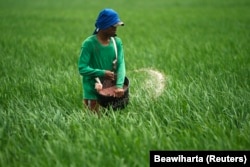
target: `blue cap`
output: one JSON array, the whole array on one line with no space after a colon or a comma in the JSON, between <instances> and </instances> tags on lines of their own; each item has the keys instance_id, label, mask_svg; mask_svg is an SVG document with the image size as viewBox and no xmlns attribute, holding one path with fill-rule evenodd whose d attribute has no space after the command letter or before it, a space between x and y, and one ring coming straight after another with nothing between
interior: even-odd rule
<instances>
[{"instance_id":1,"label":"blue cap","mask_svg":"<svg viewBox=\"0 0 250 167\"><path fill-rule=\"evenodd\" d=\"M116 26L116 27L120 25L123 26L124 24L120 19L117 13L117 12L112 9L111 9L105 8L107 9L104 9L100 12L95 24L96 29L95 30L93 34L96 34L99 30L103 30L108 28L112 26Z\"/></svg>"}]
</instances>

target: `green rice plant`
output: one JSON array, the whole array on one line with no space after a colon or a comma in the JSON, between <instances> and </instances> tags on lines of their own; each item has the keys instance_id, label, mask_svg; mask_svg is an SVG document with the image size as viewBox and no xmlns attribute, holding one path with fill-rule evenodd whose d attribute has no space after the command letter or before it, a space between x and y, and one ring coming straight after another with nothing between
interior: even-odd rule
<instances>
[{"instance_id":1,"label":"green rice plant","mask_svg":"<svg viewBox=\"0 0 250 167\"><path fill-rule=\"evenodd\" d=\"M250 3L246 0L185 0L157 0L153 1L145 0L134 0L118 1L106 0L98 2L88 0L52 1L11 0L7 1L0 0L0 144L0 166L26 166L119 166L123 167L138 166L149 166L149 150L250 150L250 117L249 113L250 103L250 71L249 46L250 38L249 25L250 17L249 13ZM130 104L123 111L115 111L104 109L100 118L83 107L82 100L81 78L78 72L77 65L80 48L82 41L93 32L95 20L99 11L105 7L110 7L116 9L126 26L118 28L118 35L123 41L127 71L127 75L130 80Z\"/></svg>"}]
</instances>

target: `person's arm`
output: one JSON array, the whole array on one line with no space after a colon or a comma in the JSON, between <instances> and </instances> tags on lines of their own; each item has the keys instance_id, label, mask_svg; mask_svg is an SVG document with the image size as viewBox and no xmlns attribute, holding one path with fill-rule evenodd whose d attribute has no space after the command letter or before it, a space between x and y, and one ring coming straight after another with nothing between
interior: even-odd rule
<instances>
[{"instance_id":1,"label":"person's arm","mask_svg":"<svg viewBox=\"0 0 250 167\"><path fill-rule=\"evenodd\" d=\"M117 76L116 87L119 88L123 88L124 82L125 77L126 73L125 65L124 54L122 42L119 38L117 40L116 38L117 50L118 53L117 58L117 68L116 72Z\"/></svg>"},{"instance_id":2,"label":"person's arm","mask_svg":"<svg viewBox=\"0 0 250 167\"><path fill-rule=\"evenodd\" d=\"M92 52L92 47L90 43L86 42L84 42L81 48L80 56L78 64L79 73L83 76L97 77L101 77L105 75L105 70L97 69L92 68L89 66Z\"/></svg>"}]
</instances>

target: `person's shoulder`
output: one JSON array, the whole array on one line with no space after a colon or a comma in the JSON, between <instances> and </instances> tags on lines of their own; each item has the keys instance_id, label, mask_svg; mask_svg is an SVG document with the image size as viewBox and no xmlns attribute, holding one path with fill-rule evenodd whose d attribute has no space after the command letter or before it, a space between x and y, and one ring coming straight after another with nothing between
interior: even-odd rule
<instances>
[{"instance_id":1,"label":"person's shoulder","mask_svg":"<svg viewBox=\"0 0 250 167\"><path fill-rule=\"evenodd\" d=\"M92 35L88 37L83 41L86 42L84 41L88 42L91 42L95 40L96 39L96 35Z\"/></svg>"},{"instance_id":2,"label":"person's shoulder","mask_svg":"<svg viewBox=\"0 0 250 167\"><path fill-rule=\"evenodd\" d=\"M84 45L89 44L93 43L96 39L95 35L92 35L88 37L83 41L82 45L86 44Z\"/></svg>"},{"instance_id":3,"label":"person's shoulder","mask_svg":"<svg viewBox=\"0 0 250 167\"><path fill-rule=\"evenodd\" d=\"M116 37L114 37L117 43L122 43L121 37L120 39L117 35Z\"/></svg>"}]
</instances>

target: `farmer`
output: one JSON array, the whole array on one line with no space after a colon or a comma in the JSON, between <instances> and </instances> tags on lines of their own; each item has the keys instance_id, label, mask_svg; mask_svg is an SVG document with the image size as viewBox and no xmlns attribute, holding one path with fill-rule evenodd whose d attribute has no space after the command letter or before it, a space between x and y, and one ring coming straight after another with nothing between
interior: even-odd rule
<instances>
[{"instance_id":1,"label":"farmer","mask_svg":"<svg viewBox=\"0 0 250 167\"><path fill-rule=\"evenodd\" d=\"M80 54L78 65L79 72L82 76L83 96L83 102L86 107L94 112L98 112L99 106L97 99L98 91L102 89L102 84L97 82L98 80L102 81L103 79L116 80L116 87L114 96L119 97L123 96L124 92L123 86L125 77L125 65L123 48L121 39L116 37L116 31L118 26L123 26L124 24L120 19L116 11L106 8L100 12L97 18L95 25L95 29L93 34L83 41L81 49ZM117 49L117 56L116 67L114 71L113 62L116 58L114 43L112 42L111 37L114 37Z\"/></svg>"}]
</instances>

